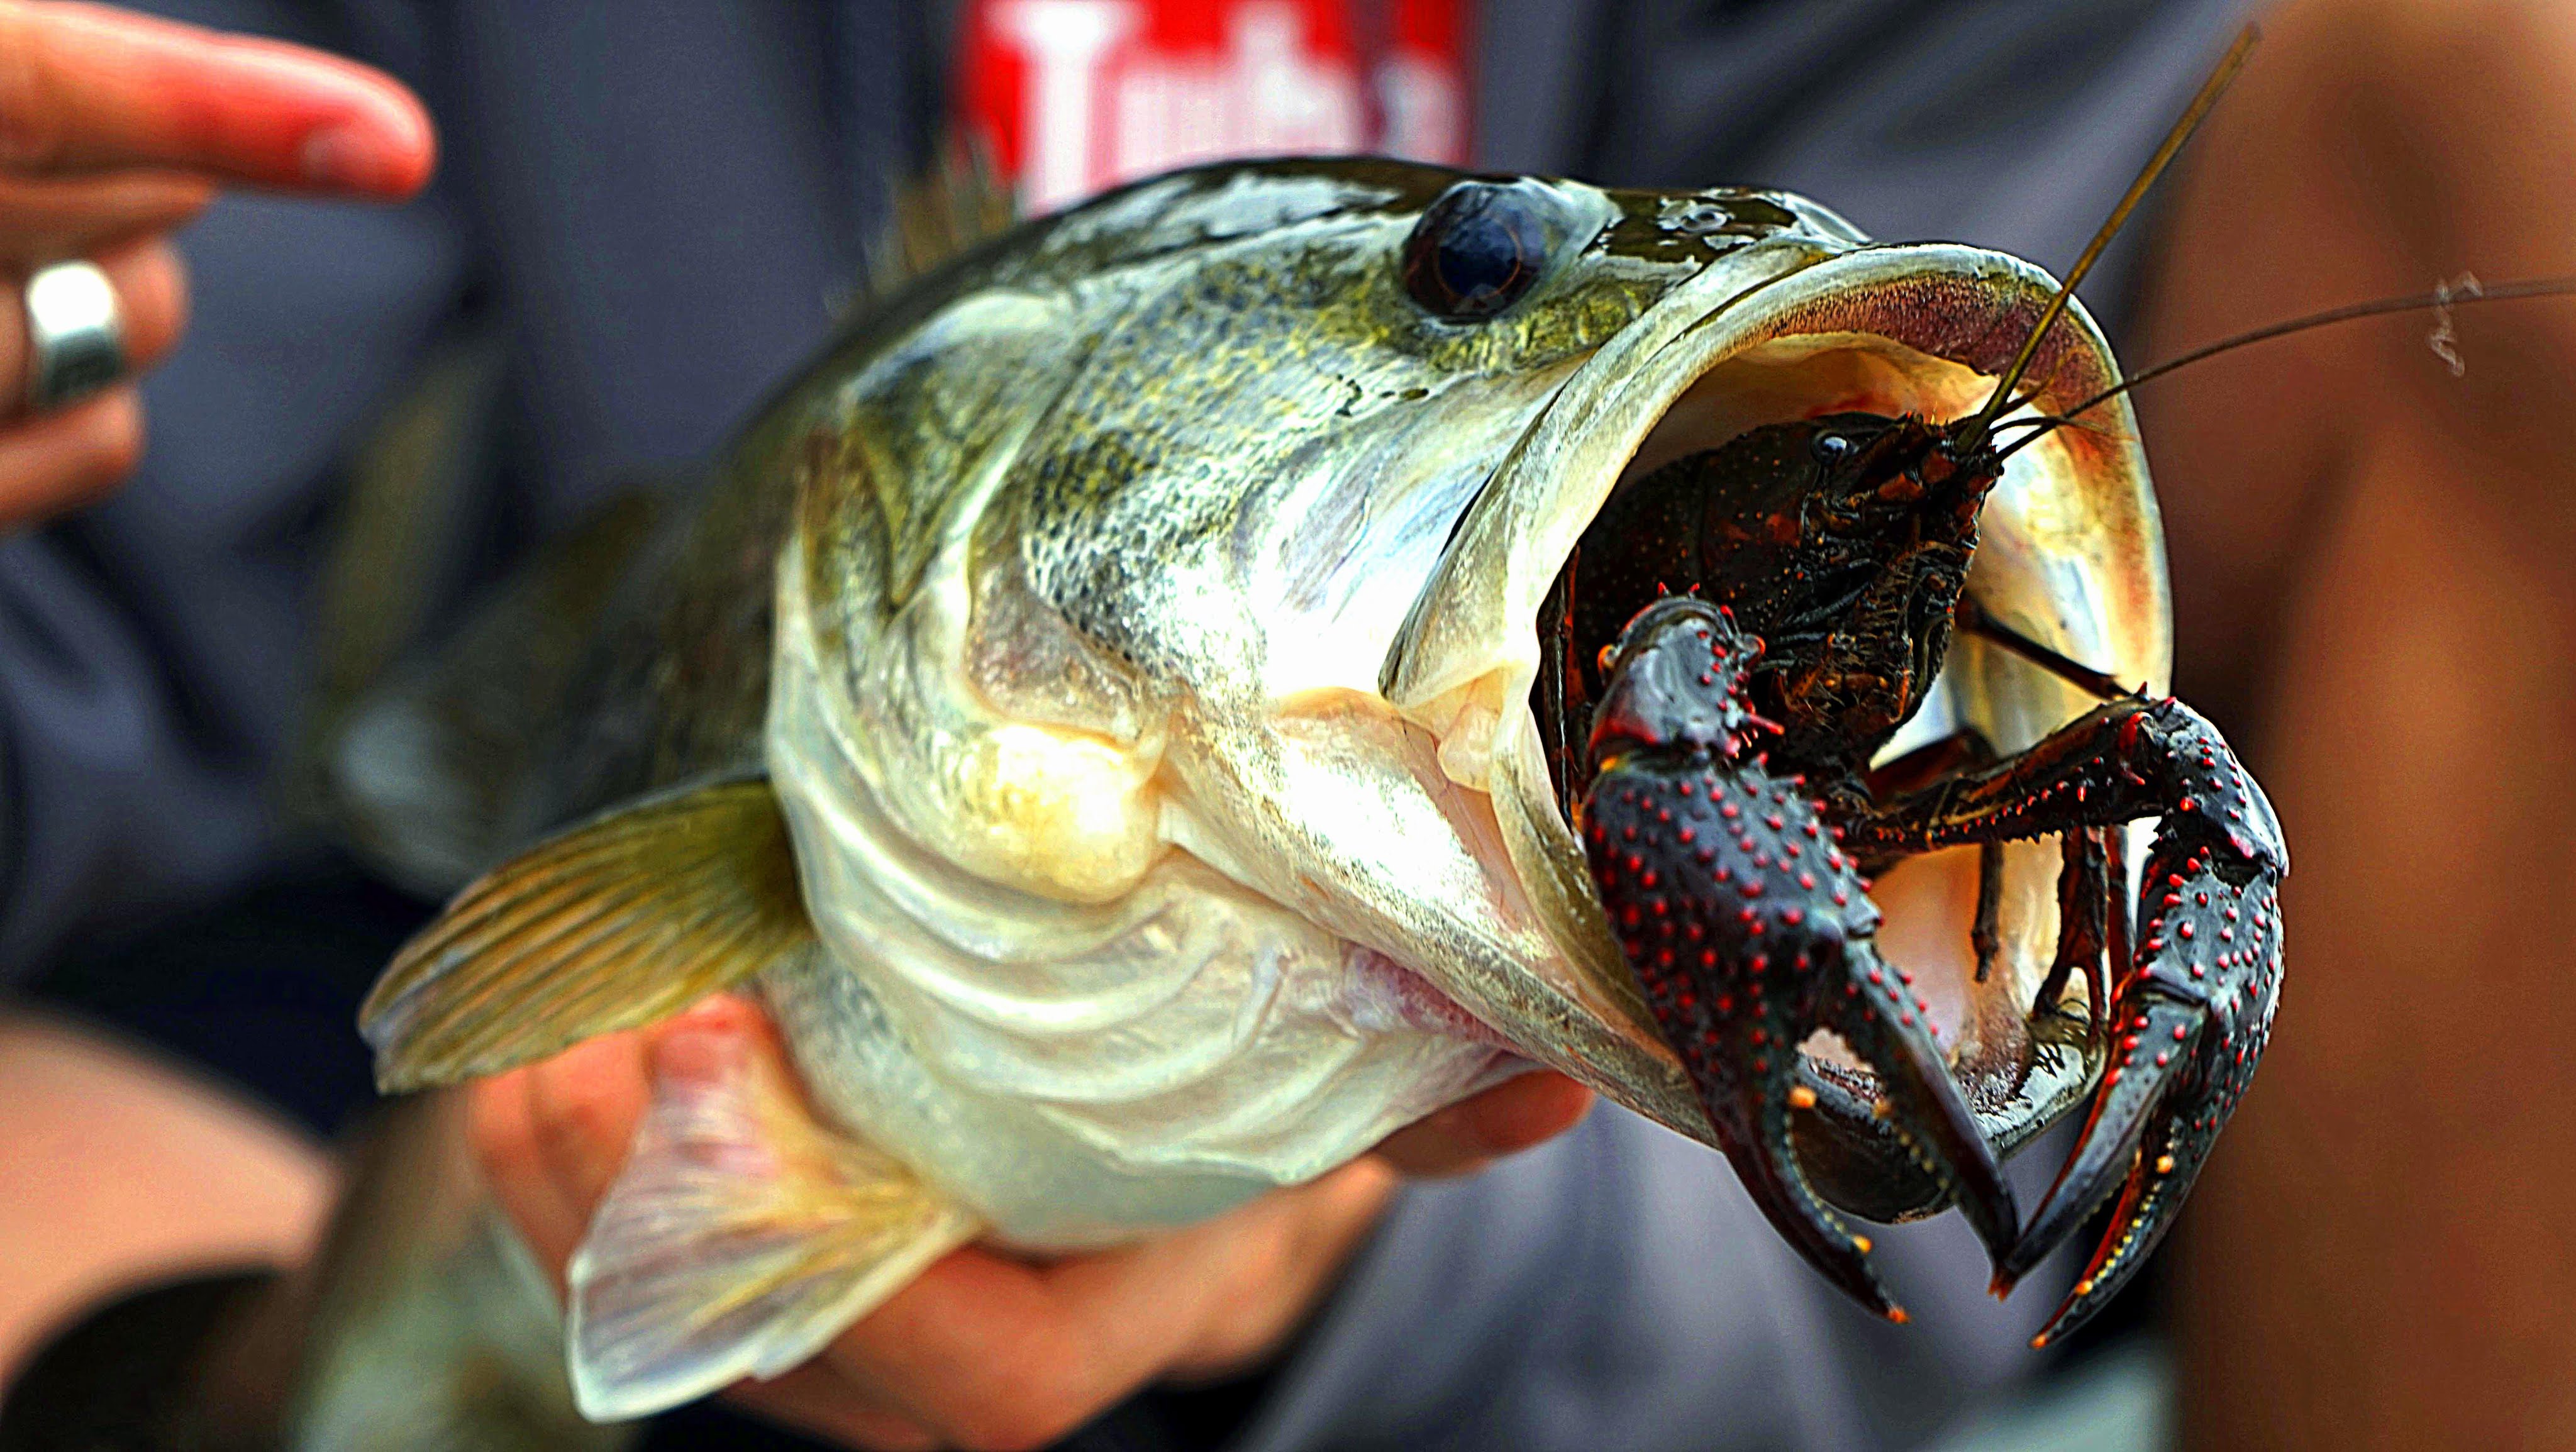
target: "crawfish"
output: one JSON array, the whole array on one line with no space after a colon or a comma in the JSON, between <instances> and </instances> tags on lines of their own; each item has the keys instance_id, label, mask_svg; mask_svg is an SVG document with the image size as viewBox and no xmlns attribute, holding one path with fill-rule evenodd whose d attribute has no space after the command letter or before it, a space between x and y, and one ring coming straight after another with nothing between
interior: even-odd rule
<instances>
[{"instance_id":1,"label":"crawfish","mask_svg":"<svg viewBox=\"0 0 2576 1452\"><path fill-rule=\"evenodd\" d=\"M1793 1111L1816 1109L1820 1092L1858 1093L1908 1156L1954 1198L1995 1255L2000 1296L2116 1192L2107 1231L2039 1343L2079 1326L2117 1292L2164 1234L2260 1058L2279 993L2283 946L2277 892L2289 859L2273 809L2213 725L2184 703L2130 689L1987 617L1966 589L1982 505L2005 471L1997 422L2072 288L2244 57L2242 41L2070 275L1983 407L1955 421L1848 411L1756 428L1631 481L1589 528L1553 595L1558 720L1591 719L1580 755L1561 739L1556 767L1614 931L1744 1183L1783 1236L1864 1305L1903 1321L1864 1259L1870 1247L1815 1191L1792 1143ZM1982 880L1974 938L1981 969L1992 959L2003 844L2054 834L2062 840L2060 941L2040 1006L2083 973L2105 1069L2075 1153L2026 1227L1944 1059L1928 996L1878 949L1871 877L1905 857L1960 845L1979 848ZM1963 732L1871 772L1871 761L1923 704L1957 630L1969 630L2103 698L2100 705L2008 758ZM1819 1029L1836 1033L1875 1075L1820 1069L1798 1050ZM2125 900L2127 823L2156 819L2132 913ZM2045 432L2071 416L2018 421Z\"/></svg>"}]
</instances>

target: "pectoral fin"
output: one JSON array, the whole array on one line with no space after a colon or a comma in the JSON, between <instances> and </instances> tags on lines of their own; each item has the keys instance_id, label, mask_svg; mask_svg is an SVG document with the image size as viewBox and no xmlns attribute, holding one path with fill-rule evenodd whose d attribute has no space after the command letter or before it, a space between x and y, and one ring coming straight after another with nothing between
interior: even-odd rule
<instances>
[{"instance_id":1,"label":"pectoral fin","mask_svg":"<svg viewBox=\"0 0 2576 1452\"><path fill-rule=\"evenodd\" d=\"M551 1054L589 1037L654 1022L812 942L785 823L765 779L730 779L644 799L553 837L474 881L398 954L361 1009L360 1030L376 1050L379 1087L393 1093L496 1073Z\"/></svg>"},{"instance_id":2,"label":"pectoral fin","mask_svg":"<svg viewBox=\"0 0 2576 1452\"><path fill-rule=\"evenodd\" d=\"M733 1035L679 1033L657 1046L654 1098L625 1167L601 1205L568 1271L571 1378L580 1410L595 1421L651 1415L748 1377L774 1377L799 1365L978 1228L970 1215L889 1156L816 1124L782 1066Z\"/></svg>"}]
</instances>

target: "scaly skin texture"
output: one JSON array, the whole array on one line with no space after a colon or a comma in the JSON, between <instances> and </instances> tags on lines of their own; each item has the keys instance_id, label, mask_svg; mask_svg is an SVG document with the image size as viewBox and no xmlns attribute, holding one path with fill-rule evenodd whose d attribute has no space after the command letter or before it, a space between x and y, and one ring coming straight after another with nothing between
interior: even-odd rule
<instances>
[{"instance_id":1,"label":"scaly skin texture","mask_svg":"<svg viewBox=\"0 0 2576 1452\"><path fill-rule=\"evenodd\" d=\"M1191 641L1148 605L1173 567L1230 545L1252 482L1293 473L1327 432L1357 447L1408 412L1462 411L1436 395L1569 368L1715 259L1803 225L1794 212L1759 194L1599 192L1583 187L1550 242L1563 253L1543 294L1501 317L1464 325L1426 316L1405 294L1389 253L1413 217L1459 178L1443 168L1361 158L1224 165L1158 179L1012 231L856 314L844 336L742 434L635 567L579 680L525 812L532 833L654 787L758 761L777 561L801 512L813 537L813 591L859 617L894 613L911 595L960 495L995 458L1013 458L1015 479L980 531L976 552L1005 592L1025 591L1073 625L1066 667L1040 673L1039 689L979 660L980 683L1007 702L1114 734L1134 734L1140 673L1187 654ZM1682 202L1708 214L1684 228L1660 220ZM1052 418L1023 442L1018 431L1042 410ZM1459 451L1501 450L1511 432Z\"/></svg>"}]
</instances>

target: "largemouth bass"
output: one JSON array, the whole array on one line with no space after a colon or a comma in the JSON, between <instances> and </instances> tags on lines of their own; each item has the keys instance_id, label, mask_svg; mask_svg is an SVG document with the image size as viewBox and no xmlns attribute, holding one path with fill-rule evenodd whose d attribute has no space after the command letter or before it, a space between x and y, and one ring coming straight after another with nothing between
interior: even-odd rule
<instances>
[{"instance_id":1,"label":"largemouth bass","mask_svg":"<svg viewBox=\"0 0 2576 1452\"><path fill-rule=\"evenodd\" d=\"M570 1272L568 1389L590 1420L632 1419L805 1359L939 1255L971 1238L1043 1253L1100 1247L1199 1219L1350 1161L1398 1127L1533 1064L1558 1069L1654 1121L1706 1141L1711 1127L1604 920L1547 748L1569 734L1543 689L1539 615L1570 551L1623 481L1766 424L1848 410L1954 418L1975 408L2055 291L2039 268L1966 245L1879 246L1802 197L1735 189L1642 193L1365 160L1215 166L1146 182L1004 234L885 298L742 432L697 511L666 530L622 522L516 595L542 630L483 629L471 664L398 692L359 721L341 760L377 843L431 872L534 839L470 884L386 972L363 1019L389 1092L492 1074L733 988L775 1016L799 1080L667 1083ZM2161 686L2170 654L2160 537L2143 459L2118 401L2014 454L1988 499L1967 592L1988 618L2124 681ZM2055 846L2008 849L1991 971L1972 972L1955 857L1929 857L1881 886L1891 943L1921 978L1954 1076L1987 1139L2009 1151L2069 1111L2099 1072L2080 981L2038 1000L2056 940ZM2012 654L1963 638L1885 756L1963 728L2017 751L2091 704L2084 692ZM1941 1191L1862 1113L1802 1121L1809 1176L1830 1200L1885 1219L1937 1209ZM1511 272L1447 276L1435 307L1407 258L1426 217L1462 185L1512 191ZM401 1349L379 1306L320 1354L304 1445L369 1446L359 1393ZM2092 395L2118 376L2102 338L2076 308L2043 338L2037 408ZM491 1286L534 1286L503 1234L459 1209L409 1263L463 1256ZM442 1320L446 1338L514 1327L494 1359L524 1363L526 1314ZM530 686L529 654L579 663L561 693ZM400 1295L453 1294L460 1277L427 1268Z\"/></svg>"}]
</instances>

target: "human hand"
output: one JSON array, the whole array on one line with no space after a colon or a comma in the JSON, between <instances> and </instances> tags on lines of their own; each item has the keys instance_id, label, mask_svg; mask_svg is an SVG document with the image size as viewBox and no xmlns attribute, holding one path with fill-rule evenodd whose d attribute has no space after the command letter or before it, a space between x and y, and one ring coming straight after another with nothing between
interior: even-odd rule
<instances>
[{"instance_id":1,"label":"human hand","mask_svg":"<svg viewBox=\"0 0 2576 1452\"><path fill-rule=\"evenodd\" d=\"M287 43L227 35L96 5L0 0L0 529L85 502L131 473L143 445L143 415L135 388L125 381L53 410L31 412L29 325L19 298L28 275L49 264L82 257L97 263L115 292L128 372L151 366L176 343L187 313L184 269L166 234L193 218L223 184L320 195L397 199L420 188L434 163L434 132L419 102L393 79L354 63Z\"/></svg>"},{"instance_id":2,"label":"human hand","mask_svg":"<svg viewBox=\"0 0 2576 1452\"><path fill-rule=\"evenodd\" d=\"M1440 1112L1389 1139L1378 1152L1308 1184L1275 1191L1221 1217L1142 1244L1039 1264L975 1246L949 1254L804 1366L773 1381L741 1383L730 1396L763 1415L866 1449L1041 1447L1144 1386L1160 1380L1213 1377L1259 1364L1301 1324L1364 1238L1402 1174L1456 1174L1569 1129L1589 1106L1589 1093L1557 1074L1528 1074ZM751 1038L758 1053L779 1053L773 1029L746 1001L721 996L653 1029L596 1038L548 1061L476 1084L468 1091L474 1145L495 1194L557 1280L617 1172L648 1102L650 1069L661 1057L707 1053L709 1036Z\"/></svg>"}]
</instances>

